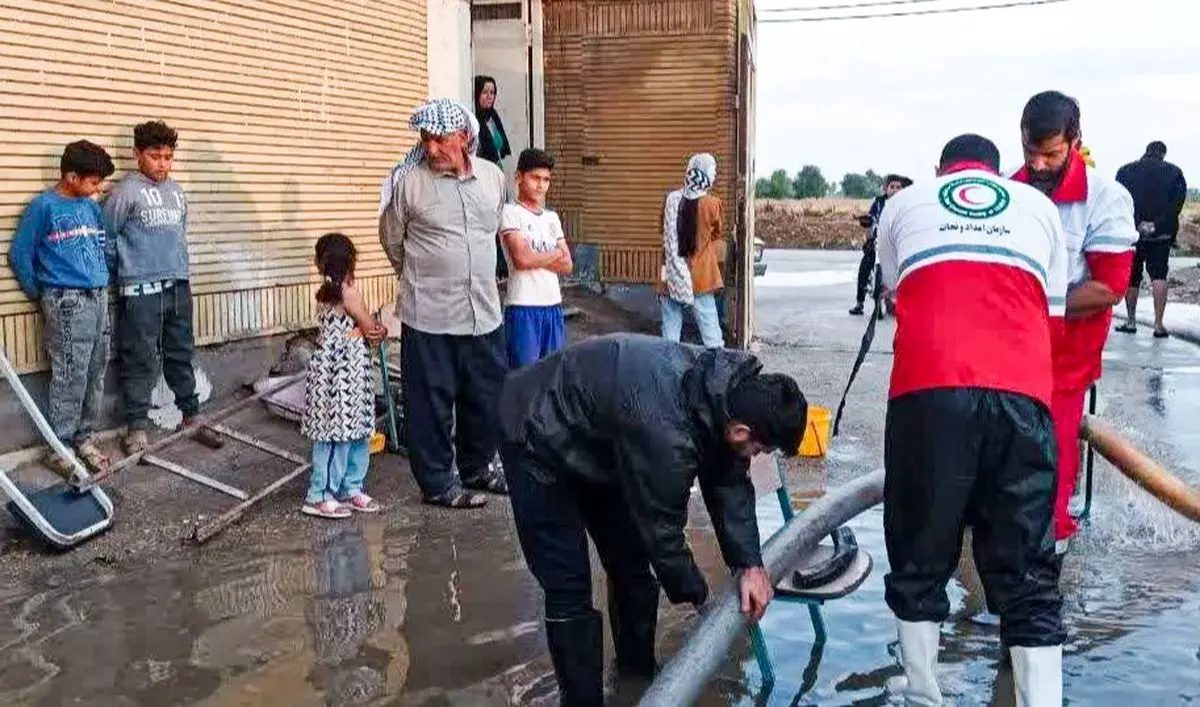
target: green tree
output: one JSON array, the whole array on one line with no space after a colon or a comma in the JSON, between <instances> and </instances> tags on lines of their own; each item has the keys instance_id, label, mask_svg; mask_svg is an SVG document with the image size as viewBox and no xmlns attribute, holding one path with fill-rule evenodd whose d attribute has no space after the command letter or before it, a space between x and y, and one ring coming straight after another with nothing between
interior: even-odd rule
<instances>
[{"instance_id":1,"label":"green tree","mask_svg":"<svg viewBox=\"0 0 1200 707\"><path fill-rule=\"evenodd\" d=\"M847 198L862 199L874 197L879 193L879 188L867 175L855 173L846 173L841 182L841 194Z\"/></svg>"},{"instance_id":2,"label":"green tree","mask_svg":"<svg viewBox=\"0 0 1200 707\"><path fill-rule=\"evenodd\" d=\"M785 170L780 169L773 172L769 178L761 178L756 182L755 193L757 198L778 199L790 199L794 197L792 184Z\"/></svg>"},{"instance_id":3,"label":"green tree","mask_svg":"<svg viewBox=\"0 0 1200 707\"><path fill-rule=\"evenodd\" d=\"M871 169L868 169L864 176L869 180L872 185L874 190L874 195L882 192L884 185L884 177L875 172Z\"/></svg>"},{"instance_id":4,"label":"green tree","mask_svg":"<svg viewBox=\"0 0 1200 707\"><path fill-rule=\"evenodd\" d=\"M828 196L831 190L831 185L826 181L820 168L814 165L805 165L797 174L792 183L793 192L796 198L814 198Z\"/></svg>"}]
</instances>

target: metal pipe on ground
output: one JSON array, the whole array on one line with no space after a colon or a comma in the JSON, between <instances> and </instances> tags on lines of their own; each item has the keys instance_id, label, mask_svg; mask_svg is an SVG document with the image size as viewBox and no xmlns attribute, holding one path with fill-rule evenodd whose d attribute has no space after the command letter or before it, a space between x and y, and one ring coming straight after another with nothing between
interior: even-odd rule
<instances>
[{"instance_id":1,"label":"metal pipe on ground","mask_svg":"<svg viewBox=\"0 0 1200 707\"><path fill-rule=\"evenodd\" d=\"M696 703L705 686L725 661L731 645L746 629L746 621L740 611L740 601L736 586L732 584L710 603L710 608L680 649L670 660L638 703L639 707L677 707ZM830 492L787 523L763 548L764 564L773 582L777 582L795 566L796 562L836 529L852 518L882 502L884 475L882 470L861 477Z\"/></svg>"},{"instance_id":2,"label":"metal pipe on ground","mask_svg":"<svg viewBox=\"0 0 1200 707\"><path fill-rule=\"evenodd\" d=\"M1106 424L1094 416L1086 415L1079 435L1091 444L1093 450L1103 457L1122 473L1156 498L1183 516L1195 522L1200 522L1200 491L1177 477L1144 453Z\"/></svg>"}]
</instances>

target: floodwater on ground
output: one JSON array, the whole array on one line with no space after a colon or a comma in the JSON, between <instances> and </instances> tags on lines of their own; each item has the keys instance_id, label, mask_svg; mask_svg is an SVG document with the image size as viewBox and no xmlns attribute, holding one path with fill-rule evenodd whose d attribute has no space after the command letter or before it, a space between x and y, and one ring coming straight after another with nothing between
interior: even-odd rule
<instances>
[{"instance_id":1,"label":"floodwater on ground","mask_svg":"<svg viewBox=\"0 0 1200 707\"><path fill-rule=\"evenodd\" d=\"M0 705L18 707L281 707L554 705L555 688L541 630L539 593L521 559L506 502L466 515L418 506L406 470L394 464L378 473L392 475L383 516L333 523L261 512L207 547L133 559L103 555L81 567L50 569L17 584L0 575ZM1064 663L1070 705L1200 705L1200 532L1100 463L1091 519L1068 559L1063 582L1069 636ZM823 607L829 641L817 648L806 607L776 603L762 624L778 680L768 695L743 641L711 683L702 705L888 705L887 679L899 675L893 621L883 601L883 576L888 571L878 507L851 521L860 545L876 559L874 572L856 594ZM1137 338L1115 338L1108 348L1101 417L1192 483L1200 485L1200 362L1197 348L1179 341L1152 341L1146 331ZM810 399L827 405L838 398L864 321L846 317L844 294L806 286L800 307L788 276L760 295L756 315L773 340L760 354L769 368L795 373ZM802 464L790 474L799 501L878 465L887 356L869 356L847 412L845 429L823 462ZM988 621L956 617L943 627L942 678L947 695L958 705L1012 704L995 698L999 629ZM677 649L696 619L690 610L664 606L659 628L659 650L664 659ZM689 534L699 562L715 588L726 577L704 519L694 516ZM764 537L780 525L780 511L770 495L759 503ZM956 613L973 603L959 587L951 586ZM855 264L848 260L819 266L839 273ZM632 704L637 686L621 692L617 704ZM884 324L876 347L887 349L890 324ZM605 600L599 572L594 580L599 605ZM786 339L804 331L820 333L795 343Z\"/></svg>"},{"instance_id":2,"label":"floodwater on ground","mask_svg":"<svg viewBox=\"0 0 1200 707\"><path fill-rule=\"evenodd\" d=\"M1180 518L1101 460L1097 460L1092 513L1066 560L1062 582L1068 639L1064 651L1065 695L1068 705L1200 705L1200 526ZM778 680L769 694L763 692L756 662L746 652L727 672L727 702L740 705L877 705L901 703L887 691L887 679L900 675L894 623L883 601L883 578L888 569L882 530L882 508L875 508L850 522L861 546L875 559L875 569L859 592L822 608L830 637L823 648L816 647L805 606L774 605L762 623ZM1154 341L1144 329L1136 338L1113 334L1106 353L1098 414L1113 427L1188 482L1200 487L1200 348L1178 340ZM847 292L808 286L810 273L820 285L852 270L859 254L768 252L780 288L760 293L755 309L765 333L776 344L763 355L784 359L783 370L821 369L820 351L828 349L840 355L841 375L832 387L801 378L809 397L825 404L836 401L866 321L846 316ZM995 679L1000 666L999 629L955 581L950 583L953 617L943 625L939 674L947 698L957 705L1013 705L1007 681ZM801 468L824 468L831 487L880 464L882 417L877 408L888 377L892 324L883 322L846 412L851 429L832 443L830 456L821 464L801 464ZM764 536L781 524L781 514L773 498L762 498L758 508Z\"/></svg>"}]
</instances>

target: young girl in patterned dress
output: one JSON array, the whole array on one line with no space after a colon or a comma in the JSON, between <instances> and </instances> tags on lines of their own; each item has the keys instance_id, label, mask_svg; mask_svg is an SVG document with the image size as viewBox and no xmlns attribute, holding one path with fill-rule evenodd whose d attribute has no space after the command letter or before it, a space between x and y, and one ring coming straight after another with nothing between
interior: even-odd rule
<instances>
[{"instance_id":1,"label":"young girl in patterned dress","mask_svg":"<svg viewBox=\"0 0 1200 707\"><path fill-rule=\"evenodd\" d=\"M378 504L362 490L369 464L369 438L374 428L374 400L373 371L369 345L382 339L386 331L370 314L364 299L355 286L354 272L356 250L349 238L339 232L323 235L316 243L316 265L324 280L315 297L320 305L318 346L312 356L307 373L306 406L300 431L313 442L312 470L309 487L302 510L305 514L328 518L346 518L354 511L372 513L380 511Z\"/></svg>"}]
</instances>

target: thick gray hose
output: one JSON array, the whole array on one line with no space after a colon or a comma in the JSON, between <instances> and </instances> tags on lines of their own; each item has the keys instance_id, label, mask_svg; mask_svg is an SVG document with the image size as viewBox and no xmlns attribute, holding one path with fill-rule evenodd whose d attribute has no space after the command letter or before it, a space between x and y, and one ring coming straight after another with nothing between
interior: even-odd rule
<instances>
[{"instance_id":1,"label":"thick gray hose","mask_svg":"<svg viewBox=\"0 0 1200 707\"><path fill-rule=\"evenodd\" d=\"M712 602L707 614L664 668L639 702L639 707L678 707L695 704L705 686L725 661L732 643L746 630L746 622L740 611L740 600L735 587L730 585ZM823 539L853 517L882 502L884 474L881 470L859 478L832 491L798 514L763 546L763 561L773 582L778 582L804 554L808 553Z\"/></svg>"}]
</instances>

